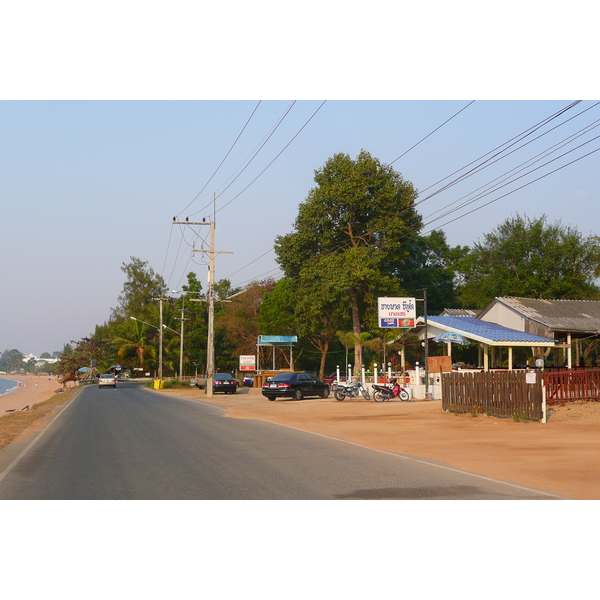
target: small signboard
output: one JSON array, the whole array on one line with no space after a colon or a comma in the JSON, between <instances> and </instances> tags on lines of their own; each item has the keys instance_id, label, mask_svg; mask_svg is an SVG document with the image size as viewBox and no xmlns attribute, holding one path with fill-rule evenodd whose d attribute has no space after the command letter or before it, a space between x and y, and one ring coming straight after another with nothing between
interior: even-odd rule
<instances>
[{"instance_id":1,"label":"small signboard","mask_svg":"<svg viewBox=\"0 0 600 600\"><path fill-rule=\"evenodd\" d=\"M256 367L256 359L254 355L239 355L239 367L240 371L255 371Z\"/></svg>"},{"instance_id":2,"label":"small signboard","mask_svg":"<svg viewBox=\"0 0 600 600\"><path fill-rule=\"evenodd\" d=\"M411 328L415 327L416 315L416 302L415 298L378 298L378 306L379 328Z\"/></svg>"},{"instance_id":3,"label":"small signboard","mask_svg":"<svg viewBox=\"0 0 600 600\"><path fill-rule=\"evenodd\" d=\"M428 357L428 366L429 372L442 373L452 372L452 360L451 356L435 356L433 357Z\"/></svg>"}]
</instances>

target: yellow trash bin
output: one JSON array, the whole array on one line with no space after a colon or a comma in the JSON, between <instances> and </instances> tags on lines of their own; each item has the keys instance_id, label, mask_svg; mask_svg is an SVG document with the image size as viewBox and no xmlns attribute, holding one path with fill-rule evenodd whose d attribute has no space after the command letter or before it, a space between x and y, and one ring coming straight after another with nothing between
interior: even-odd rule
<instances>
[{"instance_id":1,"label":"yellow trash bin","mask_svg":"<svg viewBox=\"0 0 600 600\"><path fill-rule=\"evenodd\" d=\"M158 380L154 380L154 389L163 389L164 387L164 380L160 380L156 379Z\"/></svg>"}]
</instances>

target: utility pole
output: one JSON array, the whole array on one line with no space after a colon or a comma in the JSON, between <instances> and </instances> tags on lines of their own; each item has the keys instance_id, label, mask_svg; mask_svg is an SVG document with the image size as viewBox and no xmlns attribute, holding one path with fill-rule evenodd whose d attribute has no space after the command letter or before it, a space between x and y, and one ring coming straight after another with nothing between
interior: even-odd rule
<instances>
[{"instance_id":1,"label":"utility pole","mask_svg":"<svg viewBox=\"0 0 600 600\"><path fill-rule=\"evenodd\" d=\"M209 255L208 299L208 311L209 309L208 322L207 357L207 378L205 390L206 395L209 399L213 397L214 357L214 260L216 254L233 254L233 252L225 251L215 251L215 220L213 215L213 220L208 223L204 220L200 222L179 221L173 220L174 224L210 226L210 250L199 249L201 250L192 249L192 252L201 252ZM196 299L189 299L193 301Z\"/></svg>"},{"instance_id":2,"label":"utility pole","mask_svg":"<svg viewBox=\"0 0 600 600\"><path fill-rule=\"evenodd\" d=\"M189 320L184 317L185 309L184 307L185 299L184 297L182 300L181 318L180 319L181 323L180 344L180 369L179 374L180 378L183 382L183 357L184 335L184 321Z\"/></svg>"},{"instance_id":3,"label":"utility pole","mask_svg":"<svg viewBox=\"0 0 600 600\"><path fill-rule=\"evenodd\" d=\"M428 354L428 332L427 309L427 288L425 288L416 291L423 291L423 299L415 299L418 301L422 301L424 304L424 345L425 367L425 400L432 400L431 396L429 392L429 377Z\"/></svg>"},{"instance_id":4,"label":"utility pole","mask_svg":"<svg viewBox=\"0 0 600 600\"><path fill-rule=\"evenodd\" d=\"M159 344L159 358L158 379L162 381L163 375L163 301L168 301L169 298L160 297L158 298L153 298L153 300L159 302L160 310Z\"/></svg>"}]
</instances>

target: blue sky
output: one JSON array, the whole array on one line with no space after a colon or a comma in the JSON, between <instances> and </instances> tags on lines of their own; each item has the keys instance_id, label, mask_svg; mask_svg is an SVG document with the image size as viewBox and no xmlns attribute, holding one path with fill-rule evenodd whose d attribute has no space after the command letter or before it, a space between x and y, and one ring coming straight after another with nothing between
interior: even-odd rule
<instances>
[{"instance_id":1,"label":"blue sky","mask_svg":"<svg viewBox=\"0 0 600 600\"><path fill-rule=\"evenodd\" d=\"M125 280L120 265L135 256L148 261L173 290L185 283L185 274L193 269L204 283L208 272L199 252L192 257L193 230L172 226L172 218L196 220L211 217L213 197L216 193L216 249L234 252L217 257L216 278L230 278L234 285L243 285L254 279L279 275L272 250L274 236L291 231L298 207L313 185L313 172L337 151L356 156L363 148L393 167L422 191L418 209L428 222L429 216L599 119L600 107L587 100L569 110L551 126L576 118L466 181L426 200L441 184L434 184L569 105L570 101L402 101L266 101L238 101L7 101L0 103L2 203L3 232L1 249L4 260L0 345L27 353L60 350L63 344L91 333L97 323L106 321ZM424 231L442 225L450 244L472 244L506 218L518 213L537 216L543 213L578 228L585 235L600 233L598 156L594 154L467 216L460 215L600 146L600 139L545 168L449 217L433 222ZM287 110L287 117L237 179L230 181L257 150ZM254 116L212 180L205 186L254 112ZM551 157L600 134L598 127ZM268 166L297 133L295 140Z\"/></svg>"},{"instance_id":2,"label":"blue sky","mask_svg":"<svg viewBox=\"0 0 600 600\"><path fill-rule=\"evenodd\" d=\"M197 9L185 2L173 2L168 9L133 2L105 3L102 12L73 12L72 4L59 1L50 10L27 3L2 8L4 28L0 43L5 60L0 106L0 181L2 281L0 300L0 350L15 347L25 353L51 352L86 335L107 319L125 280L119 267L133 255L147 261L176 290L185 280L185 273L194 269L205 283L206 267L198 253L191 259L189 230L183 241L180 229L171 227L172 217L209 218L213 194L217 194L216 249L234 252L217 257L216 275L238 285L278 273L272 250L274 236L291 231L298 207L313 184L313 173L339 151L355 156L363 149L395 168L421 191L420 202L441 186L429 187L582 97L586 100L566 113L562 121L590 107L586 113L475 176L421 203L418 209L426 218L600 118L600 108L590 108L598 95L588 62L596 55L592 20L581 19L578 11L552 18L510 1L491 19L476 6L485 26L464 18L472 4L465 2L409 7L373 2L368 15L331 1L279 12L279 27L263 17L272 8L270 3ZM459 213L431 223L425 230L442 226L450 244L471 244L515 212L561 220L587 234L600 232L598 152L450 224ZM472 205L471 209L600 146L598 140L517 183ZM228 186L287 111L285 118L245 170ZM207 184L257 106L263 100L222 167Z\"/></svg>"}]
</instances>

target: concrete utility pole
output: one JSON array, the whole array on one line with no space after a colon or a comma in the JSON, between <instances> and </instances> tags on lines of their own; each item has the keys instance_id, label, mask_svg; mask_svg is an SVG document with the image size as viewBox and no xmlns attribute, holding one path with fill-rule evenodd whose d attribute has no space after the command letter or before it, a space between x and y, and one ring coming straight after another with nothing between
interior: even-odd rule
<instances>
[{"instance_id":1,"label":"concrete utility pole","mask_svg":"<svg viewBox=\"0 0 600 600\"><path fill-rule=\"evenodd\" d=\"M180 380L184 381L183 380L183 358L184 336L184 321L189 320L184 317L185 310L184 307L184 298L182 302L181 316L180 321L181 321L180 346Z\"/></svg>"},{"instance_id":2,"label":"concrete utility pole","mask_svg":"<svg viewBox=\"0 0 600 600\"><path fill-rule=\"evenodd\" d=\"M209 318L208 319L207 358L207 379L205 389L206 394L208 398L213 398L214 358L214 262L215 254L233 254L233 252L225 251L215 251L215 221L213 216L213 220L208 223L204 221L200 222L179 221L173 220L174 224L210 226L210 250L199 250L193 249L192 252L201 252L209 255L208 299Z\"/></svg>"},{"instance_id":3,"label":"concrete utility pole","mask_svg":"<svg viewBox=\"0 0 600 600\"><path fill-rule=\"evenodd\" d=\"M158 379L162 381L163 375L163 301L168 301L169 298L160 297L158 298L153 298L153 300L159 302L160 310L160 316L159 339L159 358Z\"/></svg>"}]
</instances>

